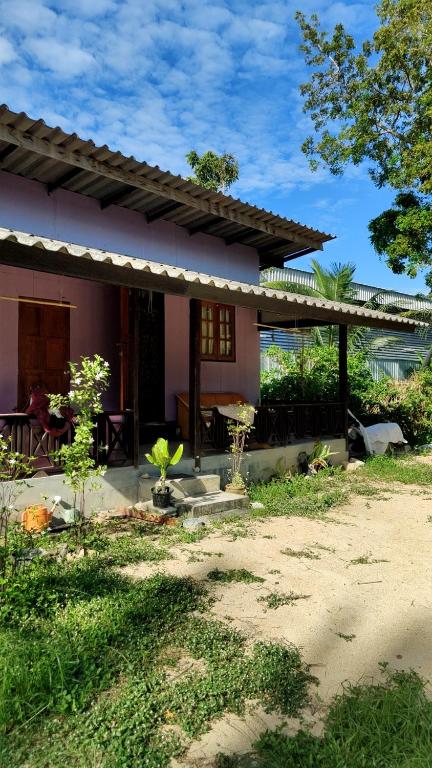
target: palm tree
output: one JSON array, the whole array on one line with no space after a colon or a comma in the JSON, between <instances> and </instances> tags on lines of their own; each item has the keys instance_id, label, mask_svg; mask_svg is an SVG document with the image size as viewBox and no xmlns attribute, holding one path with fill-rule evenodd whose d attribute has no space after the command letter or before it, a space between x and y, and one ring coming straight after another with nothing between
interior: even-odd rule
<instances>
[{"instance_id":1,"label":"palm tree","mask_svg":"<svg viewBox=\"0 0 432 768\"><path fill-rule=\"evenodd\" d=\"M274 281L264 282L263 286L267 287L326 300L352 304L356 301L357 291L352 284L356 266L352 263L332 263L328 269L320 265L316 260L312 259L311 264L315 287L307 286L296 282L286 281ZM336 338L334 326L328 326L325 332L315 327L312 331L316 344L322 346L326 343L330 346L334 345Z\"/></svg>"},{"instance_id":2,"label":"palm tree","mask_svg":"<svg viewBox=\"0 0 432 768\"><path fill-rule=\"evenodd\" d=\"M398 309L395 305L386 303L387 291L379 291L366 302L360 302L357 297L357 290L352 283L356 267L350 262L344 264L333 262L328 269L320 265L316 260L312 258L311 263L315 286L309 286L293 281L274 281L264 282L263 286L285 291L314 297L330 301L352 304L359 304L366 308L396 313ZM374 348L385 346L396 340L394 336L385 335L369 339L368 328L361 326L349 327L348 344L351 351L362 351L368 355L373 355ZM310 329L315 344L319 346L333 346L338 338L335 326L329 326L320 330L317 326Z\"/></svg>"}]
</instances>

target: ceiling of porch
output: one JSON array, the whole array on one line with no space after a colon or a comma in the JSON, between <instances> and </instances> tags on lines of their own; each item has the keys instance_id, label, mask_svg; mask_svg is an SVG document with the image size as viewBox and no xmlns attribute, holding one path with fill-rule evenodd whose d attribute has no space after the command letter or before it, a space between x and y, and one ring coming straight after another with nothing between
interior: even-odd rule
<instances>
[{"instance_id":1,"label":"ceiling of porch","mask_svg":"<svg viewBox=\"0 0 432 768\"><path fill-rule=\"evenodd\" d=\"M92 140L85 141L77 136L49 126L41 119L35 120L23 113L14 113L4 104L0 109L0 170L42 182L50 195L60 188L96 198L103 209L113 205L121 206L141 213L149 225L158 220L164 220L185 228L190 234L205 233L222 239L226 245L237 243L249 246L258 251L261 267L283 266L284 262L324 248L322 244L334 237L223 194L207 189L159 168L113 151L107 146L97 147Z\"/></svg>"},{"instance_id":2,"label":"ceiling of porch","mask_svg":"<svg viewBox=\"0 0 432 768\"><path fill-rule=\"evenodd\" d=\"M354 305L333 302L271 289L256 285L234 281L129 256L50 239L8 229L0 228L0 262L14 266L124 286L213 301L260 310L262 324L296 327L323 323L356 325L411 332L424 323L398 315L381 312Z\"/></svg>"}]
</instances>

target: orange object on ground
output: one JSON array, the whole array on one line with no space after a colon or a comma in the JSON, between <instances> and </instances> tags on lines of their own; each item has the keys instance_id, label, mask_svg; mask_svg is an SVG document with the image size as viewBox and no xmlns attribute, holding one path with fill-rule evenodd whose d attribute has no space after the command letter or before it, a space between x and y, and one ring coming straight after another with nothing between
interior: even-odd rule
<instances>
[{"instance_id":1,"label":"orange object on ground","mask_svg":"<svg viewBox=\"0 0 432 768\"><path fill-rule=\"evenodd\" d=\"M22 523L25 530L29 532L39 532L47 528L52 517L52 512L49 511L45 505L34 505L26 508L22 515Z\"/></svg>"}]
</instances>

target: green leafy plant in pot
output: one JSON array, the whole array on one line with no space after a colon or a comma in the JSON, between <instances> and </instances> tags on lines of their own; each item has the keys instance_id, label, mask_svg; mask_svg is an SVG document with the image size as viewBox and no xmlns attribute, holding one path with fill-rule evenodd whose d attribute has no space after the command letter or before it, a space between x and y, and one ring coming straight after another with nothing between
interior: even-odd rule
<instances>
[{"instance_id":1,"label":"green leafy plant in pot","mask_svg":"<svg viewBox=\"0 0 432 768\"><path fill-rule=\"evenodd\" d=\"M180 460L183 454L183 444L180 444L174 453L170 456L168 441L163 438L159 438L153 446L150 453L145 454L146 459L152 464L158 467L160 474L160 478L152 489L153 505L158 508L167 508L170 504L171 489L166 485L167 473L168 468L177 464Z\"/></svg>"}]
</instances>

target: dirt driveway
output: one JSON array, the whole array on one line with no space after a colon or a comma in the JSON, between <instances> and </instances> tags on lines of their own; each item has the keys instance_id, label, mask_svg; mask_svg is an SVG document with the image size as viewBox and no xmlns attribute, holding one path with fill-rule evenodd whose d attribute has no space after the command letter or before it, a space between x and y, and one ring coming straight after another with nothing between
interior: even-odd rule
<instances>
[{"instance_id":1,"label":"dirt driveway","mask_svg":"<svg viewBox=\"0 0 432 768\"><path fill-rule=\"evenodd\" d=\"M343 681L357 682L362 678L379 676L379 662L386 661L394 668L413 668L426 678L432 679L432 505L430 493L406 486L381 498L356 498L332 514L330 522L298 518L266 518L215 531L199 543L178 546L173 552L175 559L154 566L147 563L125 569L131 576L144 577L157 571L204 580L210 570L246 569L265 581L248 583L208 581L208 585L215 598L211 611L214 616L228 622L252 640L275 640L296 644L318 681L318 711L338 692ZM207 765L213 754L246 749L261 729L278 721L253 710L245 719L230 717L220 722L191 749L186 764ZM279 604L287 595L293 598L288 604Z\"/></svg>"}]
</instances>

